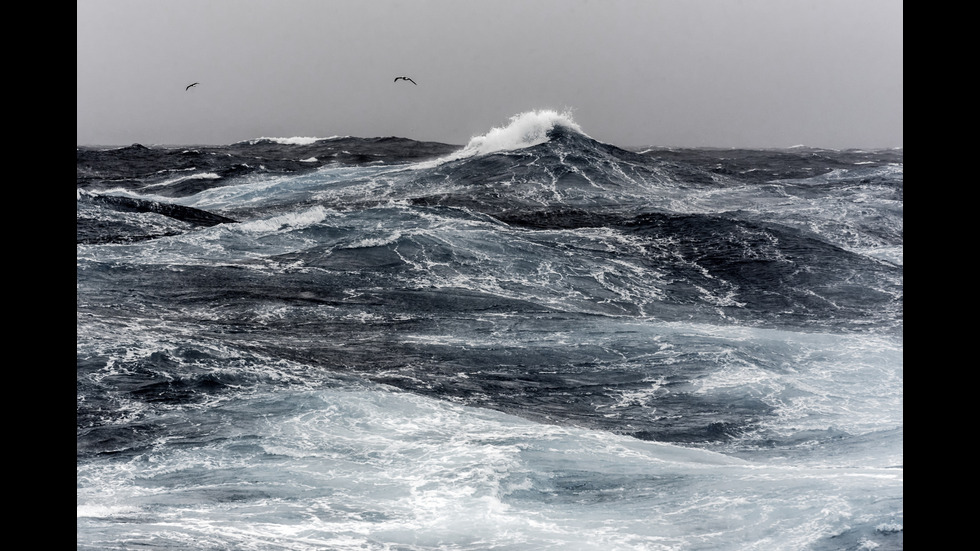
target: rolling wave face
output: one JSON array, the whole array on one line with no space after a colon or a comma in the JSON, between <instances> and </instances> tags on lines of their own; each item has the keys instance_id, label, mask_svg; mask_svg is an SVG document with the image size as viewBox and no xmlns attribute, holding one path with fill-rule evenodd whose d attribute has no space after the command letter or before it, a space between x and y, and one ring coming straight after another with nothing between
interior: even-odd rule
<instances>
[{"instance_id":1,"label":"rolling wave face","mask_svg":"<svg viewBox=\"0 0 980 551\"><path fill-rule=\"evenodd\" d=\"M419 182L424 190L440 189L440 184L450 183L451 187L440 194L413 198L417 203L464 207L490 214L508 213L528 209L597 209L617 211L635 208L637 204L645 201L664 202L657 192L665 192L667 180L637 154L598 142L565 126L555 125L546 130L547 140L522 149L499 151L449 160L420 176Z\"/></svg>"},{"instance_id":2,"label":"rolling wave face","mask_svg":"<svg viewBox=\"0 0 980 551\"><path fill-rule=\"evenodd\" d=\"M903 272L901 155L894 152L625 150L590 138L566 114L529 112L461 147L393 139L337 138L290 143L269 139L201 150L141 148L79 152L77 220L78 443L80 532L97 546L135 539L115 522L168 510L188 524L166 537L172 542L212 536L214 549L263 541L262 530L244 536L237 516L243 506L297 532L281 536L298 548L356 548L375 541L403 548L573 546L743 548L739 543L775 540L774 549L815 549L901 542ZM474 516L513 530L473 532ZM316 527L297 519L316 508ZM663 523L636 519L637 506ZM853 486L839 483L841 468L849 473ZM731 496L706 505L704 495Z\"/></svg>"}]
</instances>

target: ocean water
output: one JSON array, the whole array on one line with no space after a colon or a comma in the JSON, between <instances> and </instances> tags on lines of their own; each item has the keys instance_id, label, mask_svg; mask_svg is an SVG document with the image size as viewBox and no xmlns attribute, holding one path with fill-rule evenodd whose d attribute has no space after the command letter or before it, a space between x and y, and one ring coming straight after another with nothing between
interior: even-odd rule
<instances>
[{"instance_id":1,"label":"ocean water","mask_svg":"<svg viewBox=\"0 0 980 551\"><path fill-rule=\"evenodd\" d=\"M77 548L81 550L895 550L903 547L903 152L797 148L774 150L627 148L594 140L565 113L525 112L461 146L394 138L262 138L225 146L77 147Z\"/></svg>"}]
</instances>

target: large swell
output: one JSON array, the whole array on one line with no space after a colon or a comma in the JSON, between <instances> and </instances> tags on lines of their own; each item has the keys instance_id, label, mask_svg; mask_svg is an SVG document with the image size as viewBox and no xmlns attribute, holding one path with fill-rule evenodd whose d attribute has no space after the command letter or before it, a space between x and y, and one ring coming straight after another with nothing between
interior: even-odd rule
<instances>
[{"instance_id":1,"label":"large swell","mask_svg":"<svg viewBox=\"0 0 980 551\"><path fill-rule=\"evenodd\" d=\"M567 114L544 110L524 113L461 146L393 138L261 139L218 147L77 149L77 414L78 548L337 549L897 549L902 547L903 367L902 152L894 151L625 149L591 139Z\"/></svg>"}]
</instances>

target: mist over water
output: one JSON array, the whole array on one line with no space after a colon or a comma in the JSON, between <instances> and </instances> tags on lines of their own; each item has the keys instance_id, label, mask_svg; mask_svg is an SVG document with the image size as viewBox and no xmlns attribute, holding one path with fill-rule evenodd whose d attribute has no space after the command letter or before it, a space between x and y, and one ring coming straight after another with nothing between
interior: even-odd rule
<instances>
[{"instance_id":1,"label":"mist over water","mask_svg":"<svg viewBox=\"0 0 980 551\"><path fill-rule=\"evenodd\" d=\"M902 549L903 543L903 151L625 149L591 139L566 113L531 110L461 146L394 138L258 139L221 147L77 149L77 549L727 549Z\"/></svg>"}]
</instances>

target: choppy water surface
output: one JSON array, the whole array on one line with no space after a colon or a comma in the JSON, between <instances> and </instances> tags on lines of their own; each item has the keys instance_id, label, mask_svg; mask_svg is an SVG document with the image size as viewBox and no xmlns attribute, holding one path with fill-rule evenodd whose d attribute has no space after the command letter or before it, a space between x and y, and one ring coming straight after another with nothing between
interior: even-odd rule
<instances>
[{"instance_id":1,"label":"choppy water surface","mask_svg":"<svg viewBox=\"0 0 980 551\"><path fill-rule=\"evenodd\" d=\"M400 139L259 140L219 147L77 149L77 543L79 549L784 549L901 549L903 545L903 151L625 149L591 140L567 115L531 111L461 147Z\"/></svg>"}]
</instances>

